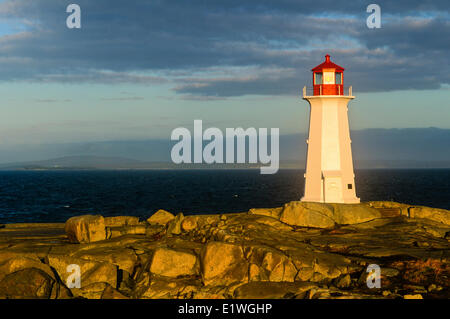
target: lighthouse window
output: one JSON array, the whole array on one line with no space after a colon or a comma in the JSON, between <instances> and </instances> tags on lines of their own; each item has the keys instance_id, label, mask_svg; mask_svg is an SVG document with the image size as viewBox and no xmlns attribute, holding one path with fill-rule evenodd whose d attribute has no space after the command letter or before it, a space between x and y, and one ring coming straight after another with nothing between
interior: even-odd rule
<instances>
[{"instance_id":1,"label":"lighthouse window","mask_svg":"<svg viewBox=\"0 0 450 319\"><path fill-rule=\"evenodd\" d=\"M336 79L335 83L338 84L342 84L342 73L336 73L335 76Z\"/></svg>"},{"instance_id":2,"label":"lighthouse window","mask_svg":"<svg viewBox=\"0 0 450 319\"><path fill-rule=\"evenodd\" d=\"M316 85L321 84L322 84L322 73L315 73L315 83Z\"/></svg>"},{"instance_id":3,"label":"lighthouse window","mask_svg":"<svg viewBox=\"0 0 450 319\"><path fill-rule=\"evenodd\" d=\"M348 189L352 189L352 184L348 184Z\"/></svg>"}]
</instances>

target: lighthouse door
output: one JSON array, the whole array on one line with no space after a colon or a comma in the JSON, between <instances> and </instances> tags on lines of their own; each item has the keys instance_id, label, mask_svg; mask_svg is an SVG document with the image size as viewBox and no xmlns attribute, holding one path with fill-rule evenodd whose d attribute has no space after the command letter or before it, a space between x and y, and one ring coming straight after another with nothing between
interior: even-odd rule
<instances>
[{"instance_id":1,"label":"lighthouse door","mask_svg":"<svg viewBox=\"0 0 450 319\"><path fill-rule=\"evenodd\" d=\"M341 176L335 176L340 174L337 172L333 172L339 174L330 174L331 172L328 173L328 174L324 172L323 177L324 178L323 183L324 202L333 203L338 203L343 202L342 185L342 180Z\"/></svg>"}]
</instances>

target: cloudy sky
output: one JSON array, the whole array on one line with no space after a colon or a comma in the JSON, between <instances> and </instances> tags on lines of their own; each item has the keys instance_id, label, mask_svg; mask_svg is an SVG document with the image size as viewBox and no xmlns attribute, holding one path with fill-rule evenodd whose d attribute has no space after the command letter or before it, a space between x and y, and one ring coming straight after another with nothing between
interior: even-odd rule
<instances>
[{"instance_id":1,"label":"cloudy sky","mask_svg":"<svg viewBox=\"0 0 450 319\"><path fill-rule=\"evenodd\" d=\"M377 128L434 127L450 128L450 68L448 63L450 48L450 2L446 0L339 1L299 0L162 0L146 1L70 0L7 0L0 3L0 144L19 144L157 138L169 138L171 130L180 126L192 128L194 119L202 119L205 127L279 127L281 135L307 131L309 105L300 98L301 87L311 85L311 68L321 63L328 52L334 62L346 68L345 85L352 85L356 99L350 103L351 129ZM66 6L76 2L81 8L81 29L67 29L66 24ZM370 29L366 26L367 6L376 2L381 8L381 29Z\"/></svg>"}]
</instances>

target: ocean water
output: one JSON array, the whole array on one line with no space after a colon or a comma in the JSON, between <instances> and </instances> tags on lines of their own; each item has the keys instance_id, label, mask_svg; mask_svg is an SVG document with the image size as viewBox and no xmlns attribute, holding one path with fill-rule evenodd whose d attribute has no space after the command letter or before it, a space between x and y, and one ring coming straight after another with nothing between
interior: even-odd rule
<instances>
[{"instance_id":1,"label":"ocean water","mask_svg":"<svg viewBox=\"0 0 450 319\"><path fill-rule=\"evenodd\" d=\"M31 222L65 222L69 217L84 214L101 214L105 216L130 215L146 218L159 209L164 209L174 213L194 214L236 212L244 212L251 208L276 207L293 200L299 200L303 193L304 183L303 170L280 170L276 175L261 175L258 170L118 170L104 171L98 170L0 171L0 223ZM390 200L418 205L450 209L450 169L413 169L391 170L359 170L355 171L357 196L363 201L378 200Z\"/></svg>"}]
</instances>

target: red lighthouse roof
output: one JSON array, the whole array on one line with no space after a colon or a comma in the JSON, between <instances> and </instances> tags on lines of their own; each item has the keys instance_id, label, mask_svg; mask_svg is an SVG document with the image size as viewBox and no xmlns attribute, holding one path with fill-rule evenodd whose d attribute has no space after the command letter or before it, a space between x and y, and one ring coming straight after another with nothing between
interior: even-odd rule
<instances>
[{"instance_id":1,"label":"red lighthouse roof","mask_svg":"<svg viewBox=\"0 0 450 319\"><path fill-rule=\"evenodd\" d=\"M322 63L312 69L312 71L320 71L324 69L336 69L336 71L342 71L346 70L342 67L330 61L330 55L327 54L325 57L325 62Z\"/></svg>"}]
</instances>

